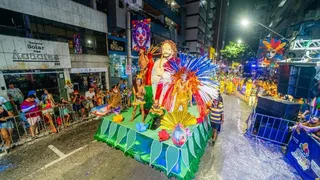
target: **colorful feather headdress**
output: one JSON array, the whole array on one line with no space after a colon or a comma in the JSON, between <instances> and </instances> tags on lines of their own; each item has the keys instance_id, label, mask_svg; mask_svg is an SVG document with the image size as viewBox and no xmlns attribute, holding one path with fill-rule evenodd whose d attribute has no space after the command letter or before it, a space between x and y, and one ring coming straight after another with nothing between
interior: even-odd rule
<instances>
[{"instance_id":1,"label":"colorful feather headdress","mask_svg":"<svg viewBox=\"0 0 320 180\"><path fill-rule=\"evenodd\" d=\"M284 48L286 44L286 42L281 43L281 40L276 40L272 38L270 42L269 42L265 40L264 39L263 43L265 47L265 49L269 50L273 49L275 50L277 54L283 54Z\"/></svg>"},{"instance_id":2,"label":"colorful feather headdress","mask_svg":"<svg viewBox=\"0 0 320 180\"><path fill-rule=\"evenodd\" d=\"M192 57L192 56L180 53L178 58L173 58L168 61L164 66L165 71L171 75L171 80L169 83L169 87L165 95L163 100L164 104L163 104L166 109L170 109L174 105L175 101L172 95L174 86L180 78L182 74L186 75L187 79L188 87L191 88L193 99L196 101L200 115L204 115L206 111L206 104L214 99L218 99L218 91L219 87L218 82L212 80L212 77L216 75L217 65L213 64L211 60L207 59L207 55L202 56L198 58L199 57Z\"/></svg>"}]
</instances>

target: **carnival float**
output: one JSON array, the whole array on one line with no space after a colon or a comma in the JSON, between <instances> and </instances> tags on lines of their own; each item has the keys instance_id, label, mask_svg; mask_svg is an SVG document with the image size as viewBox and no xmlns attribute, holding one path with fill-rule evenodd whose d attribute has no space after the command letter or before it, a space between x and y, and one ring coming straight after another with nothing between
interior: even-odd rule
<instances>
[{"instance_id":1,"label":"carnival float","mask_svg":"<svg viewBox=\"0 0 320 180\"><path fill-rule=\"evenodd\" d=\"M129 156L142 163L147 164L158 170L162 171L169 177L174 177L180 179L190 179L194 178L199 166L200 160L206 148L208 139L211 138L212 132L207 114L207 107L213 100L218 98L218 83L212 80L212 76L215 75L216 67L206 56L196 57L177 52L176 44L173 41L167 40L157 46L138 46L144 42L134 45L135 50L139 51L139 65L140 71L133 82L133 106L123 111L119 111L119 100L114 99L107 105L94 111L94 115L102 117L101 124L94 137L99 141L104 142L110 146L123 151L125 155ZM162 56L154 62L153 54L159 50ZM136 24L134 25L140 28L138 31L145 31L140 27L149 27ZM112 98L121 98L116 95ZM147 23L143 21L140 23Z\"/></svg>"}]
</instances>

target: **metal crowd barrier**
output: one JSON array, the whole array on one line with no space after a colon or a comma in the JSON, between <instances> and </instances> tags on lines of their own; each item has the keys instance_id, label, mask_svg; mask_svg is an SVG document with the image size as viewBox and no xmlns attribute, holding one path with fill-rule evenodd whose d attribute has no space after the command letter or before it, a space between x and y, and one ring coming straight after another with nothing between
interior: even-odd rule
<instances>
[{"instance_id":1,"label":"metal crowd barrier","mask_svg":"<svg viewBox=\"0 0 320 180\"><path fill-rule=\"evenodd\" d=\"M41 120L37 122L38 130L36 134L37 138L40 138L44 136L49 135L51 130L50 125L46 119L46 118L42 112L46 110L40 110L40 111L29 113L20 113L14 116L10 119L14 125L13 131L11 137L11 146L13 147L21 145L33 141L29 128L30 127L24 115L30 115L35 114L41 112ZM88 120L93 118L89 114L88 109L85 113L85 117L83 117L81 113L81 108L79 111L75 111L73 107L74 104L61 104L53 108L50 114L52 118L54 124L57 131L58 132L65 128L67 124L66 119L65 112L64 108L68 110L69 118L69 124L72 125ZM130 97L126 94L122 94L122 109L127 109L130 105ZM0 153L4 148L4 140L0 134Z\"/></svg>"},{"instance_id":2,"label":"metal crowd barrier","mask_svg":"<svg viewBox=\"0 0 320 180\"><path fill-rule=\"evenodd\" d=\"M281 118L255 113L254 110L248 123L249 126L248 133L250 135L253 137L265 140L265 141L269 141L276 144L286 146L291 137L291 132L289 128L290 127L296 124L296 122L294 121L289 120Z\"/></svg>"}]
</instances>

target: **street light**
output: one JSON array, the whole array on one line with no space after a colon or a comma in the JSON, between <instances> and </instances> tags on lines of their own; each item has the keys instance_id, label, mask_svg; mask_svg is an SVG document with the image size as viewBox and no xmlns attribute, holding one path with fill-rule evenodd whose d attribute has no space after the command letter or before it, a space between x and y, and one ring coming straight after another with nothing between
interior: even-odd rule
<instances>
[{"instance_id":1,"label":"street light","mask_svg":"<svg viewBox=\"0 0 320 180\"><path fill-rule=\"evenodd\" d=\"M241 25L245 27L249 25L250 23L254 23L258 24L263 27L277 35L286 40L288 40L286 38L273 30L268 27L264 25L259 22L255 21L250 21L247 19L242 19L241 21Z\"/></svg>"},{"instance_id":2,"label":"street light","mask_svg":"<svg viewBox=\"0 0 320 180\"><path fill-rule=\"evenodd\" d=\"M249 23L250 22L246 19L243 19L242 18L241 23L243 26L247 26Z\"/></svg>"}]
</instances>

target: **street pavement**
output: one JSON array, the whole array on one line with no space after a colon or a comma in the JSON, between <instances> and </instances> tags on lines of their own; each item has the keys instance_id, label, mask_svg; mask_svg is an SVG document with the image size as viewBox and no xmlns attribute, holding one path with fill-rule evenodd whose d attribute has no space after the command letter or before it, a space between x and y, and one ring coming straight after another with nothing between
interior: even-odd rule
<instances>
[{"instance_id":1,"label":"street pavement","mask_svg":"<svg viewBox=\"0 0 320 180\"><path fill-rule=\"evenodd\" d=\"M0 179L56 179L90 179L107 180L111 179L120 180L157 180L168 179L164 174L146 165L140 163L129 157L126 157L121 151L111 148L104 143L94 141L93 136L99 125L100 120L94 120L73 127L63 132L40 139L31 144L16 148L7 155L0 156ZM294 179L301 179L295 170L287 163L278 147L250 139L243 135L246 128L246 120L252 110L236 96L224 96L224 101L225 123L214 148L209 143L201 162L199 170L195 178L201 180L239 179L272 180L277 179L281 180ZM1 171L1 167L6 170Z\"/></svg>"}]
</instances>

